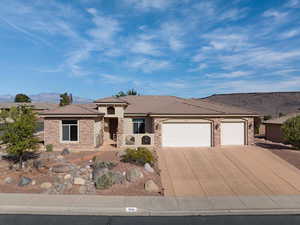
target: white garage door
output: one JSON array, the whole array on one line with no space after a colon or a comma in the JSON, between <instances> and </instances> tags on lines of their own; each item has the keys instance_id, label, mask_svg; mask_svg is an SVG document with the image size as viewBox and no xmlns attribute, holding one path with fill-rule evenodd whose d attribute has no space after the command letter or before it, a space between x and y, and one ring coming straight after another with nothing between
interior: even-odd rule
<instances>
[{"instance_id":1,"label":"white garage door","mask_svg":"<svg viewBox=\"0 0 300 225\"><path fill-rule=\"evenodd\" d=\"M162 146L165 147L210 147L211 145L211 124L209 123L166 123L162 125Z\"/></svg>"},{"instance_id":2,"label":"white garage door","mask_svg":"<svg viewBox=\"0 0 300 225\"><path fill-rule=\"evenodd\" d=\"M245 143L245 134L244 123L242 122L228 122L224 123L221 123L221 145L244 145Z\"/></svg>"}]
</instances>

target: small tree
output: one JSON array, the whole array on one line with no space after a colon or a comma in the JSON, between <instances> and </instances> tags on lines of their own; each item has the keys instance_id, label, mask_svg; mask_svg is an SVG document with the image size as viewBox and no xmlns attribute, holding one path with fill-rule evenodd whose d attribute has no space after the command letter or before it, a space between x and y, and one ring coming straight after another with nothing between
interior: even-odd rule
<instances>
[{"instance_id":1,"label":"small tree","mask_svg":"<svg viewBox=\"0 0 300 225\"><path fill-rule=\"evenodd\" d=\"M15 157L19 163L21 170L23 160L25 155L31 152L35 152L37 150L37 146L39 141L38 139L34 134L36 130L37 122L36 114L33 112L31 107L25 106L19 106L18 108L13 108L7 113L2 113L1 118L4 125L1 129L3 133L0 137L0 141L6 146L7 153Z\"/></svg>"},{"instance_id":2,"label":"small tree","mask_svg":"<svg viewBox=\"0 0 300 225\"><path fill-rule=\"evenodd\" d=\"M268 120L272 119L272 116L270 115L265 115L263 118L263 120Z\"/></svg>"},{"instance_id":3,"label":"small tree","mask_svg":"<svg viewBox=\"0 0 300 225\"><path fill-rule=\"evenodd\" d=\"M60 106L64 106L67 105L72 104L73 100L72 94L68 94L67 92L60 95Z\"/></svg>"},{"instance_id":4,"label":"small tree","mask_svg":"<svg viewBox=\"0 0 300 225\"><path fill-rule=\"evenodd\" d=\"M298 149L300 149L300 116L296 116L298 117L291 118L286 121L282 126L281 128L283 132L284 138L288 143L294 146Z\"/></svg>"},{"instance_id":5,"label":"small tree","mask_svg":"<svg viewBox=\"0 0 300 225\"><path fill-rule=\"evenodd\" d=\"M126 92L122 91L121 91L116 94L115 97L120 97L129 96L133 96L140 95L135 89L131 89Z\"/></svg>"},{"instance_id":6,"label":"small tree","mask_svg":"<svg viewBox=\"0 0 300 225\"><path fill-rule=\"evenodd\" d=\"M19 93L21 94L17 94L15 97L14 101L17 102L21 102L30 103L31 101L31 97L30 99L27 95L23 94Z\"/></svg>"}]
</instances>

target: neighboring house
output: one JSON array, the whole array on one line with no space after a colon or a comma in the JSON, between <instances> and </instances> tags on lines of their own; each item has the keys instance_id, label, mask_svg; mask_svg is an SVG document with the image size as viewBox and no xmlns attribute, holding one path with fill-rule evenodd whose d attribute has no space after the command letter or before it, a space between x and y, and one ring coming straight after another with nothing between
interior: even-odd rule
<instances>
[{"instance_id":1,"label":"neighboring house","mask_svg":"<svg viewBox=\"0 0 300 225\"><path fill-rule=\"evenodd\" d=\"M294 112L300 109L300 92L294 91L296 92L279 92L245 93L219 94L216 94L203 98L212 101L244 108L256 112L260 115L263 120L263 116L267 116L269 115L273 118L277 118L281 114L285 114ZM265 134L265 125L260 123L260 120L256 119L255 122L255 126L260 128L256 132L261 135Z\"/></svg>"},{"instance_id":2,"label":"neighboring house","mask_svg":"<svg viewBox=\"0 0 300 225\"><path fill-rule=\"evenodd\" d=\"M128 96L118 98L112 97L99 99L90 104L74 104L46 111L40 114L44 119L44 126L45 132L44 141L45 145L50 144L54 144L54 149L59 150L67 147L73 150L96 150L103 146L107 146L107 143L115 143L117 147L136 147L140 146L157 147L213 147L229 145L249 145L254 143L253 120L256 114L247 110L235 107L215 103L205 100L197 100L185 99L172 96Z\"/></svg>"},{"instance_id":3,"label":"neighboring house","mask_svg":"<svg viewBox=\"0 0 300 225\"><path fill-rule=\"evenodd\" d=\"M281 127L284 123L286 121L289 119L297 116L300 115L300 112L296 112L298 113L291 113L285 116L280 117L275 119L268 120L264 122L266 129L266 133L265 138L268 140L275 142L284 142L283 133Z\"/></svg>"},{"instance_id":4,"label":"neighboring house","mask_svg":"<svg viewBox=\"0 0 300 225\"><path fill-rule=\"evenodd\" d=\"M58 107L60 105L53 103L23 103L5 102L0 102L0 113L2 109L3 110L8 110L13 107L17 107L23 105L28 106L32 106L34 111L38 113L40 113L46 110L48 110L53 109Z\"/></svg>"}]
</instances>

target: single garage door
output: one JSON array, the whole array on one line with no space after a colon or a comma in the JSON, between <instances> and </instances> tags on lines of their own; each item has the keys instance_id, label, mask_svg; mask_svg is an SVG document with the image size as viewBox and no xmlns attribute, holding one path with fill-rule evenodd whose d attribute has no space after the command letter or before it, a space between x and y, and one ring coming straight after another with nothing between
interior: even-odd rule
<instances>
[{"instance_id":1,"label":"single garage door","mask_svg":"<svg viewBox=\"0 0 300 225\"><path fill-rule=\"evenodd\" d=\"M209 123L164 123L162 126L162 146L165 147L210 147L211 145L211 124Z\"/></svg>"},{"instance_id":2,"label":"single garage door","mask_svg":"<svg viewBox=\"0 0 300 225\"><path fill-rule=\"evenodd\" d=\"M222 123L221 124L221 145L244 145L245 143L245 127L244 122L224 122Z\"/></svg>"}]
</instances>

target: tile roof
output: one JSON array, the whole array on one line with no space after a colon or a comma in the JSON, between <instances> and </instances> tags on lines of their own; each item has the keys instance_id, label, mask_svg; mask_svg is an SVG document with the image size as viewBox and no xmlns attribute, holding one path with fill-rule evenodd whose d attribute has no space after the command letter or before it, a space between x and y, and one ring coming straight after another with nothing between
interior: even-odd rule
<instances>
[{"instance_id":1,"label":"tile roof","mask_svg":"<svg viewBox=\"0 0 300 225\"><path fill-rule=\"evenodd\" d=\"M128 103L120 97L107 97L105 98L101 98L94 101L94 103Z\"/></svg>"},{"instance_id":2,"label":"tile roof","mask_svg":"<svg viewBox=\"0 0 300 225\"><path fill-rule=\"evenodd\" d=\"M47 111L41 113L41 115L80 115L100 115L104 114L99 112L95 109L87 107L90 105L88 104L70 104L72 105L68 105L56 108L51 110L47 110Z\"/></svg>"},{"instance_id":3,"label":"tile roof","mask_svg":"<svg viewBox=\"0 0 300 225\"><path fill-rule=\"evenodd\" d=\"M238 107L230 106L218 103L213 102L208 100L202 100L186 99L173 96L127 96L123 97L119 97L129 103L128 107L126 108L125 113L132 114L138 113L147 114L185 114L206 115L229 114L246 114L255 115L256 113L249 110L243 109Z\"/></svg>"},{"instance_id":4,"label":"tile roof","mask_svg":"<svg viewBox=\"0 0 300 225\"><path fill-rule=\"evenodd\" d=\"M296 112L294 113L290 113L284 116L268 120L267 120L262 123L269 124L282 124L289 119L297 116L300 116L300 112Z\"/></svg>"}]
</instances>

